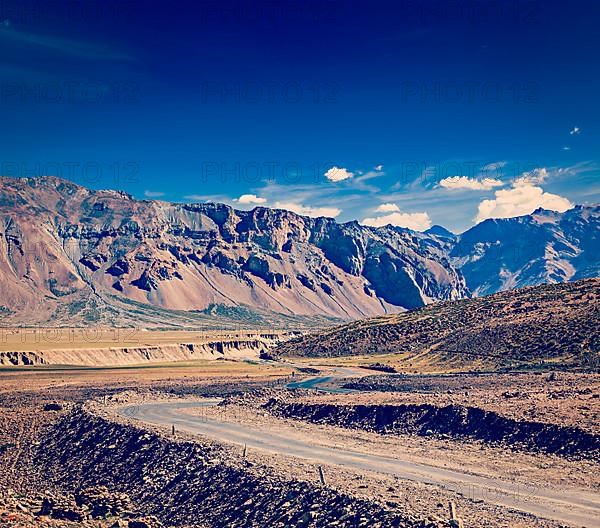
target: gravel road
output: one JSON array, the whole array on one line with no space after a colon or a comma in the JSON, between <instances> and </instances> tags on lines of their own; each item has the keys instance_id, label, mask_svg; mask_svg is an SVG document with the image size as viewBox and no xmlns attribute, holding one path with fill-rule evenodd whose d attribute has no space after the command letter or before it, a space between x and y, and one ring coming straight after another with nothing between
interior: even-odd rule
<instances>
[{"instance_id":1,"label":"gravel road","mask_svg":"<svg viewBox=\"0 0 600 528\"><path fill-rule=\"evenodd\" d=\"M363 471L371 471L395 475L401 478L442 487L475 499L532 514L536 516L587 528L600 527L600 496L589 491L581 491L546 489L472 474L385 456L381 454L353 451L311 443L310 438L300 441L267 431L252 428L239 424L182 413L188 408L217 405L220 400L204 400L197 402L173 403L150 403L125 407L120 412L122 416L155 425L175 426L177 430L203 435L219 441L244 445L274 453L302 458L324 464L338 465Z\"/></svg>"}]
</instances>

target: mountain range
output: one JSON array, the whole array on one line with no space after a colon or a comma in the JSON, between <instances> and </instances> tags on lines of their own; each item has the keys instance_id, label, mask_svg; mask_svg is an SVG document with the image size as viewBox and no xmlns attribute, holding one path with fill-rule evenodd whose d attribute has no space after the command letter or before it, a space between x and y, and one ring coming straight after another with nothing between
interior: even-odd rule
<instances>
[{"instance_id":1,"label":"mountain range","mask_svg":"<svg viewBox=\"0 0 600 528\"><path fill-rule=\"evenodd\" d=\"M560 282L599 276L598 233L599 206L578 206L562 214L541 210L523 217L485 221L457 236L438 225L424 233L392 226L373 228L355 222L339 223L329 218L311 218L284 210L259 207L244 212L219 203L182 204L138 199L119 191L91 190L55 177L27 178L0 177L0 324L96 324L166 326L263 325L309 326L403 311L439 301L452 300L546 282Z\"/></svg>"},{"instance_id":2,"label":"mountain range","mask_svg":"<svg viewBox=\"0 0 600 528\"><path fill-rule=\"evenodd\" d=\"M454 267L460 269L472 294L481 295L527 286L548 283L558 283L600 276L600 206L577 206L562 213L539 209L529 215L505 219L488 219L476 225L458 237L450 253L450 259Z\"/></svg>"}]
</instances>

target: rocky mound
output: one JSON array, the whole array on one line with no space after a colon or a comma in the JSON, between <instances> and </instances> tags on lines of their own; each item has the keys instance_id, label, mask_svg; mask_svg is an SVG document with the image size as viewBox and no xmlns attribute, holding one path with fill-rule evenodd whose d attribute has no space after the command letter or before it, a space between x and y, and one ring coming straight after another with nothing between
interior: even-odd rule
<instances>
[{"instance_id":1,"label":"rocky mound","mask_svg":"<svg viewBox=\"0 0 600 528\"><path fill-rule=\"evenodd\" d=\"M271 526L409 527L436 528L434 523L401 517L373 502L348 496L332 489L297 481L287 481L272 475L265 467L254 467L247 463L241 468L227 461L227 453L222 448L205 446L194 442L172 441L134 427L114 423L81 410L75 410L47 431L40 444L36 461L42 473L54 484L67 490L74 487L104 486L114 492L126 494L140 510L155 516L173 526L205 526L220 527L243 526Z\"/></svg>"},{"instance_id":2,"label":"rocky mound","mask_svg":"<svg viewBox=\"0 0 600 528\"><path fill-rule=\"evenodd\" d=\"M494 366L521 366L525 364L545 362L557 368L579 367L599 368L598 355L600 346L600 279L591 279L570 283L546 285L499 293L484 297L453 302L440 303L409 312L359 321L291 340L277 347L271 353L281 356L329 357L368 354L406 353L430 357L437 362L452 365L476 362L481 365Z\"/></svg>"},{"instance_id":3,"label":"rocky mound","mask_svg":"<svg viewBox=\"0 0 600 528\"><path fill-rule=\"evenodd\" d=\"M305 420L315 423L367 430L385 434L413 434L421 436L437 436L464 439L473 439L492 444L501 444L511 449L519 449L537 451L573 458L584 458L596 461L600 455L600 436L588 432L576 427L571 427L528 421L518 421L484 409L457 405L439 406L423 404L383 405L342 405L283 402L272 399L263 406L276 416Z\"/></svg>"}]
</instances>

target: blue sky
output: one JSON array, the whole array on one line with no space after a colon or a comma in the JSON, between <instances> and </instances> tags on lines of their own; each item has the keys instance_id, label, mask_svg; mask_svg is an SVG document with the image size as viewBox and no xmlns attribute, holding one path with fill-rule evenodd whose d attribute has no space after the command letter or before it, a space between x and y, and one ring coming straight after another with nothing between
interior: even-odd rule
<instances>
[{"instance_id":1,"label":"blue sky","mask_svg":"<svg viewBox=\"0 0 600 528\"><path fill-rule=\"evenodd\" d=\"M87 3L24 0L0 5L0 109L2 117L1 172L9 176L55 174L93 188L120 188L138 197L174 201L218 200L243 208L263 205L379 225L389 222L421 230L438 223L459 232L485 218L524 214L538 206L562 210L574 204L600 202L598 158L600 73L598 67L600 5L592 2L425 2L257 2L122 2Z\"/></svg>"}]
</instances>

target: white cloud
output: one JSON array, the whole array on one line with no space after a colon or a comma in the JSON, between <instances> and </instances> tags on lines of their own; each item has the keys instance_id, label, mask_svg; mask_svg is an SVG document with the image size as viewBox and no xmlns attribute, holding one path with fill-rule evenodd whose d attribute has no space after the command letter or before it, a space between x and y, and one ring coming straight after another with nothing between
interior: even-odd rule
<instances>
[{"instance_id":1,"label":"white cloud","mask_svg":"<svg viewBox=\"0 0 600 528\"><path fill-rule=\"evenodd\" d=\"M399 212L400 210L399 206L393 203L384 203L380 205L375 209L375 212Z\"/></svg>"},{"instance_id":2,"label":"white cloud","mask_svg":"<svg viewBox=\"0 0 600 528\"><path fill-rule=\"evenodd\" d=\"M563 146L562 149L563 151L567 151L571 150L571 147L567 146Z\"/></svg>"},{"instance_id":3,"label":"white cloud","mask_svg":"<svg viewBox=\"0 0 600 528\"><path fill-rule=\"evenodd\" d=\"M164 196L165 194L164 192L156 191L145 190L144 192L144 196L148 198L158 198Z\"/></svg>"},{"instance_id":4,"label":"white cloud","mask_svg":"<svg viewBox=\"0 0 600 528\"><path fill-rule=\"evenodd\" d=\"M531 171L522 173L520 177L515 180L513 186L525 185L537 185L545 182L549 175L549 173L546 168L537 168Z\"/></svg>"},{"instance_id":5,"label":"white cloud","mask_svg":"<svg viewBox=\"0 0 600 528\"><path fill-rule=\"evenodd\" d=\"M325 176L329 181L333 182L337 182L352 178L353 177L353 173L349 171L345 168L338 168L336 165L325 172Z\"/></svg>"},{"instance_id":6,"label":"white cloud","mask_svg":"<svg viewBox=\"0 0 600 528\"><path fill-rule=\"evenodd\" d=\"M571 129L569 133L571 135L578 135L581 131L582 130L578 127L576 126Z\"/></svg>"},{"instance_id":7,"label":"white cloud","mask_svg":"<svg viewBox=\"0 0 600 528\"><path fill-rule=\"evenodd\" d=\"M267 202L266 198L260 197L254 194L244 194L239 197L233 200L234 202L245 205L250 204L263 204Z\"/></svg>"},{"instance_id":8,"label":"white cloud","mask_svg":"<svg viewBox=\"0 0 600 528\"><path fill-rule=\"evenodd\" d=\"M567 199L558 195L544 192L542 188L524 182L518 183L516 181L512 189L503 189L495 191L495 199L484 200L479 204L478 211L475 221L480 222L489 218L507 218L529 214L540 207L545 209L563 212L573 207L573 204Z\"/></svg>"},{"instance_id":9,"label":"white cloud","mask_svg":"<svg viewBox=\"0 0 600 528\"><path fill-rule=\"evenodd\" d=\"M320 216L336 218L342 211L340 209L333 207L315 207L292 202L275 202L275 208L288 210L301 215L313 217L322 217Z\"/></svg>"},{"instance_id":10,"label":"white cloud","mask_svg":"<svg viewBox=\"0 0 600 528\"><path fill-rule=\"evenodd\" d=\"M506 166L508 162L506 161L497 161L499 162L495 162L489 163L482 167L482 171L496 171Z\"/></svg>"},{"instance_id":11,"label":"white cloud","mask_svg":"<svg viewBox=\"0 0 600 528\"><path fill-rule=\"evenodd\" d=\"M376 171L382 171L383 169L383 165L379 164L374 167Z\"/></svg>"},{"instance_id":12,"label":"white cloud","mask_svg":"<svg viewBox=\"0 0 600 528\"><path fill-rule=\"evenodd\" d=\"M403 213L396 211L386 215L370 218L364 218L361 223L373 227L382 227L390 224L394 226L402 227L417 231L423 231L427 229L432 225L430 217L426 212L418 213Z\"/></svg>"},{"instance_id":13,"label":"white cloud","mask_svg":"<svg viewBox=\"0 0 600 528\"><path fill-rule=\"evenodd\" d=\"M491 178L476 179L463 176L455 176L442 179L439 183L440 186L449 189L458 189L481 190L491 190L492 188L502 186L503 182L497 179Z\"/></svg>"}]
</instances>

